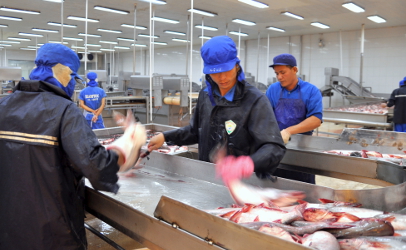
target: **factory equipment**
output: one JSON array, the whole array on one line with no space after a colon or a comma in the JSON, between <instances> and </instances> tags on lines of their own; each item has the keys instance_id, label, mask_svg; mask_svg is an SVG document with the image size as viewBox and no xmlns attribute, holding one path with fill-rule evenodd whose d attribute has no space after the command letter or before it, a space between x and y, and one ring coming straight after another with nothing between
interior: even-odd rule
<instances>
[{"instance_id":1,"label":"factory equipment","mask_svg":"<svg viewBox=\"0 0 406 250\"><path fill-rule=\"evenodd\" d=\"M86 207L87 211L139 242L150 249L254 249L310 249L302 245L290 242L249 229L205 212L205 210L221 207L229 207L233 202L226 187L215 176L215 164L195 160L196 153L190 152L174 155L168 155L152 151L148 159L144 158L141 163L144 167L135 172L136 176L121 178L119 182L121 188L117 194L95 191L88 186L86 190ZM280 167L288 169L289 165L300 166L299 170L339 178L384 186L382 188L363 190L336 190L326 187L280 178L273 182L269 180L260 180L254 175L245 182L254 185L289 190L301 190L307 194L306 202L318 202L319 198L361 203L364 207L390 212L398 212L406 206L406 198L404 194L406 190L406 173L401 166L392 163L376 160L327 154L321 151L336 148L364 148L384 151L389 150L396 151L389 142L376 145L372 141L366 146L353 138L362 138L366 135L359 131L348 130L339 140L301 135L293 135L291 140L287 145L288 149ZM162 131L174 128L155 124L145 124L146 128ZM385 131L378 131L374 134L367 130L369 139L386 138ZM109 129L94 131L98 137L108 133ZM397 144L405 138L397 138Z\"/></svg>"},{"instance_id":2,"label":"factory equipment","mask_svg":"<svg viewBox=\"0 0 406 250\"><path fill-rule=\"evenodd\" d=\"M22 71L21 67L0 67L0 80L1 84L0 89L0 94L2 95L6 95L12 93L12 89L15 87L16 83L20 81L22 77Z\"/></svg>"}]
</instances>

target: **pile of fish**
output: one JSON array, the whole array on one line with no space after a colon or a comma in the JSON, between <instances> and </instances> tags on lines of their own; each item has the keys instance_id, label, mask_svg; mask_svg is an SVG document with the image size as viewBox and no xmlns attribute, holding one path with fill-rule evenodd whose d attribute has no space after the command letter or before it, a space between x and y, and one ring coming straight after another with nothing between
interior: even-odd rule
<instances>
[{"instance_id":1,"label":"pile of fish","mask_svg":"<svg viewBox=\"0 0 406 250\"><path fill-rule=\"evenodd\" d=\"M326 110L335 111L356 112L364 113L377 114L386 114L388 113L388 109L387 107L383 108L380 103L379 104L375 104L365 105L366 104L352 106L342 107L331 108L327 108Z\"/></svg>"},{"instance_id":2,"label":"pile of fish","mask_svg":"<svg viewBox=\"0 0 406 250\"><path fill-rule=\"evenodd\" d=\"M398 164L403 165L403 159L406 159L406 154L383 154L379 152L375 151L362 150L358 151L344 150L330 150L328 151L324 151L324 153L337 154L335 155L350 156L364 158L366 158L376 160L380 160L387 161ZM403 152L406 153L406 151Z\"/></svg>"},{"instance_id":3,"label":"pile of fish","mask_svg":"<svg viewBox=\"0 0 406 250\"><path fill-rule=\"evenodd\" d=\"M387 213L377 210L362 208L362 204L321 199L321 203L311 203L301 200L305 196L302 192L293 190L287 191L270 188L261 189L244 184L238 180L229 185L230 192L237 204L229 208L221 208L205 211L211 214L255 230L268 234L315 249L332 250L345 250L366 249L370 250L385 249L406 249L406 215L393 213ZM251 201L243 204L242 201Z\"/></svg>"}]
</instances>

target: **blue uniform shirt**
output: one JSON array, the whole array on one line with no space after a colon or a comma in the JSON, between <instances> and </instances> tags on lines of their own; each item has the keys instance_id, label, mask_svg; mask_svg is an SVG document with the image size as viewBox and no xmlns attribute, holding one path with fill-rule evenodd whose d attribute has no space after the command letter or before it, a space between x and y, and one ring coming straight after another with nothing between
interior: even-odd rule
<instances>
[{"instance_id":1,"label":"blue uniform shirt","mask_svg":"<svg viewBox=\"0 0 406 250\"><path fill-rule=\"evenodd\" d=\"M234 98L235 91L237 83L226 93L226 95L225 96L221 96L220 92L216 89L214 91L215 94L220 97L224 98L228 101L232 102ZM204 91L208 92L207 86Z\"/></svg>"},{"instance_id":2,"label":"blue uniform shirt","mask_svg":"<svg viewBox=\"0 0 406 250\"><path fill-rule=\"evenodd\" d=\"M102 98L106 97L106 94L104 90L98 87L87 87L81 91L79 97L80 100L83 100L85 105L94 110L98 109L101 105Z\"/></svg>"},{"instance_id":3,"label":"blue uniform shirt","mask_svg":"<svg viewBox=\"0 0 406 250\"><path fill-rule=\"evenodd\" d=\"M279 98L298 99L300 95L306 107L306 118L311 117L309 116L314 116L322 120L322 112L323 108L322 101L322 96L320 91L317 87L310 83L304 81L299 78L299 81L295 88L291 91L287 90L281 86L280 82L277 82L270 85L265 93L268 99L269 99L274 110L278 103Z\"/></svg>"}]
</instances>

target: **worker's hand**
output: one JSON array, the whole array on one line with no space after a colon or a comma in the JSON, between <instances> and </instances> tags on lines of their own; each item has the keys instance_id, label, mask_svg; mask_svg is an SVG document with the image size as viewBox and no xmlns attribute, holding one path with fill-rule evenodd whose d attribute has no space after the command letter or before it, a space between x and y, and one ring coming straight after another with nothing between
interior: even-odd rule
<instances>
[{"instance_id":1,"label":"worker's hand","mask_svg":"<svg viewBox=\"0 0 406 250\"><path fill-rule=\"evenodd\" d=\"M160 148L164 143L165 142L165 138L163 134L161 133L159 133L151 138L148 145L148 151L156 150Z\"/></svg>"},{"instance_id":2,"label":"worker's hand","mask_svg":"<svg viewBox=\"0 0 406 250\"><path fill-rule=\"evenodd\" d=\"M222 179L227 187L231 181L235 180L239 180L243 178L249 178L252 174L254 170L254 163L250 156L241 156L237 157L230 155L220 159L216 163L216 176Z\"/></svg>"},{"instance_id":3,"label":"worker's hand","mask_svg":"<svg viewBox=\"0 0 406 250\"><path fill-rule=\"evenodd\" d=\"M381 103L381 107L384 108L388 107L387 106L387 104L385 103Z\"/></svg>"},{"instance_id":4,"label":"worker's hand","mask_svg":"<svg viewBox=\"0 0 406 250\"><path fill-rule=\"evenodd\" d=\"M98 116L97 115L93 115L92 120L93 124L94 123L98 120Z\"/></svg>"},{"instance_id":5,"label":"worker's hand","mask_svg":"<svg viewBox=\"0 0 406 250\"><path fill-rule=\"evenodd\" d=\"M285 144L287 144L290 138L291 134L285 129L284 128L281 132L281 135L283 140Z\"/></svg>"}]
</instances>

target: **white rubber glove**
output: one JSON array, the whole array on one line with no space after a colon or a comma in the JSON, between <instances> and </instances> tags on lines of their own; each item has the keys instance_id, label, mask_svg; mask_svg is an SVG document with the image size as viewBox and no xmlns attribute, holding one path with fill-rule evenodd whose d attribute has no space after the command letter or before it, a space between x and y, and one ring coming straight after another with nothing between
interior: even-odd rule
<instances>
[{"instance_id":1,"label":"white rubber glove","mask_svg":"<svg viewBox=\"0 0 406 250\"><path fill-rule=\"evenodd\" d=\"M287 144L290 138L291 134L285 129L284 128L281 132L281 135L283 140L285 144Z\"/></svg>"}]
</instances>

